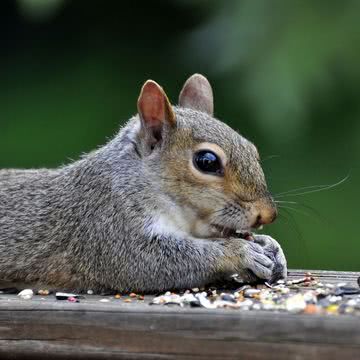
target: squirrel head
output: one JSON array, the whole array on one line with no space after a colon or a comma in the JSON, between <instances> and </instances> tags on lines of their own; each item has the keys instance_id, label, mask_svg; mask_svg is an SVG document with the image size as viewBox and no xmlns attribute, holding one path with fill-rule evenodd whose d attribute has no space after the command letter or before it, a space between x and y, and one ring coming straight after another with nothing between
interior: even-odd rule
<instances>
[{"instance_id":1,"label":"squirrel head","mask_svg":"<svg viewBox=\"0 0 360 360\"><path fill-rule=\"evenodd\" d=\"M260 164L258 151L253 144L224 123L213 117L213 94L211 86L206 78L196 73L187 80L179 96L179 106L172 106L162 88L156 82L149 80L143 85L138 101L138 109L141 126L137 136L138 152L143 163L144 174L155 186L155 196L159 196L168 207L163 210L166 221L196 237L226 237L235 236L236 232L247 232L264 224L269 224L276 218L277 212L274 202L268 191L263 171Z\"/></svg>"}]
</instances>

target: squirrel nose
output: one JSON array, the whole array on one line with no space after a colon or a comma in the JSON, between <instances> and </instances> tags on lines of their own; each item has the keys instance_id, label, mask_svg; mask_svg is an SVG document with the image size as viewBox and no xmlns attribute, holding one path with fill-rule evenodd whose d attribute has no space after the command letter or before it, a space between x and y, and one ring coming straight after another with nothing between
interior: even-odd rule
<instances>
[{"instance_id":1,"label":"squirrel nose","mask_svg":"<svg viewBox=\"0 0 360 360\"><path fill-rule=\"evenodd\" d=\"M253 228L257 228L263 225L269 224L273 222L276 218L278 213L276 207L270 207L268 208L259 210L255 218L254 224L252 226Z\"/></svg>"}]
</instances>

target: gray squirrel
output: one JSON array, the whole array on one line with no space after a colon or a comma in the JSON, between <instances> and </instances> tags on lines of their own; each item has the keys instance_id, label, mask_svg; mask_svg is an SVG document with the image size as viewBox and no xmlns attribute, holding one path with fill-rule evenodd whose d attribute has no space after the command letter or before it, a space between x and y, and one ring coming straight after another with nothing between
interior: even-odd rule
<instances>
[{"instance_id":1,"label":"gray squirrel","mask_svg":"<svg viewBox=\"0 0 360 360\"><path fill-rule=\"evenodd\" d=\"M286 261L280 245L268 235L249 235L251 230L272 222L277 214L276 206L267 188L256 147L250 142L226 125L213 117L213 92L208 80L196 73L187 80L180 94L178 107L171 105L164 91L156 82L149 80L143 85L138 101L138 115L131 118L115 137L104 146L84 156L79 160L57 169L19 170L0 170L0 280L5 282L35 284L83 291L87 289L150 292L198 287L227 278L236 272L244 281L273 280L286 277Z\"/></svg>"}]
</instances>

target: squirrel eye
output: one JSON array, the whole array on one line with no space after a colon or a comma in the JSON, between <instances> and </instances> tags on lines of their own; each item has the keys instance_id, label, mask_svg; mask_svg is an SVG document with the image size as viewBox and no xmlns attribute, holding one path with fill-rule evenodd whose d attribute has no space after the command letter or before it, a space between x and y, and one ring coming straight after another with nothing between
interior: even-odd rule
<instances>
[{"instance_id":1,"label":"squirrel eye","mask_svg":"<svg viewBox=\"0 0 360 360\"><path fill-rule=\"evenodd\" d=\"M209 174L216 175L223 175L223 168L221 162L219 158L216 154L211 151L207 150L203 150L196 152L194 155L193 162L196 168L202 172Z\"/></svg>"}]
</instances>

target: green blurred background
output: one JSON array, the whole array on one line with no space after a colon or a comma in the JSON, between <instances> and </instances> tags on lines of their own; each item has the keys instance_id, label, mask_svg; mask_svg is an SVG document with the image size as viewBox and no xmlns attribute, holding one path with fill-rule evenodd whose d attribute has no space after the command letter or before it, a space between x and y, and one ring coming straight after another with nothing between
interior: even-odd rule
<instances>
[{"instance_id":1,"label":"green blurred background","mask_svg":"<svg viewBox=\"0 0 360 360\"><path fill-rule=\"evenodd\" d=\"M360 1L292 0L201 1L197 0L136 1L5 0L0 2L0 167L55 167L66 163L106 142L136 110L136 101L142 82L151 77L163 86L174 103L184 80L195 71L208 76L214 88L216 116L237 129L259 147L270 187L274 194L306 186L332 184L348 176L346 181L330 190L302 195L281 197L277 199L296 203L284 203L277 222L264 230L282 242L290 267L347 270L360 270L360 247L357 224L359 194L360 124L359 86L360 82Z\"/></svg>"}]
</instances>

